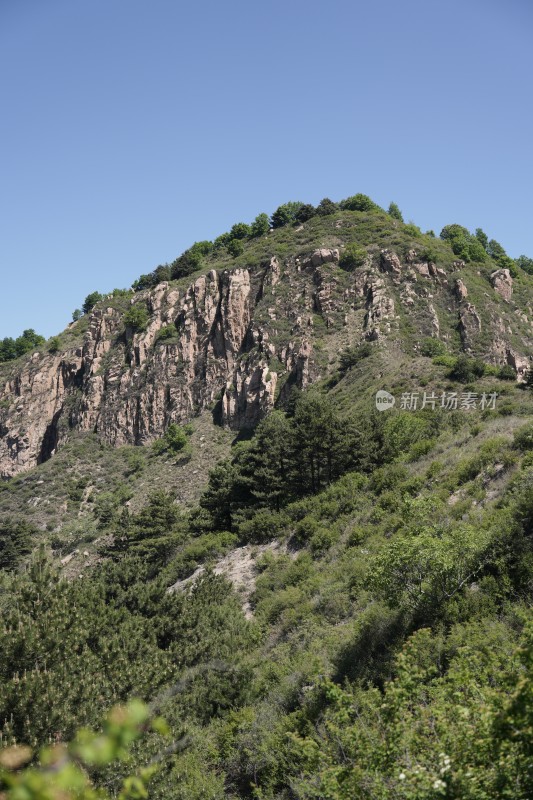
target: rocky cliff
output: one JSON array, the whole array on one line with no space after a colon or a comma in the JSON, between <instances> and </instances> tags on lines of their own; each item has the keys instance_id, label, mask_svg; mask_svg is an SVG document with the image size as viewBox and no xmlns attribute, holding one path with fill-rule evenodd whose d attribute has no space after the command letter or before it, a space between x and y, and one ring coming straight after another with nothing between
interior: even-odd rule
<instances>
[{"instance_id":1,"label":"rocky cliff","mask_svg":"<svg viewBox=\"0 0 533 800\"><path fill-rule=\"evenodd\" d=\"M478 270L449 258L438 264L419 255L416 247L393 248L367 244L367 260L351 273L338 266L347 237L337 219L325 246L303 248L295 245L295 254L264 258L228 269L211 269L187 284L161 283L152 290L133 294L128 302L144 305L150 318L145 330L137 332L124 325L123 312L110 301L101 303L91 312L82 344L53 353L40 351L13 364L0 387L0 474L4 479L50 458L74 431L92 431L112 445L143 444L161 436L171 422L184 422L209 407L220 424L236 430L253 427L295 385L302 388L335 367L339 349L366 340L386 347L388 341L415 353L423 337L439 338L454 352L460 348L495 364L512 364L520 381L530 363L533 344L531 286L523 283L516 292L509 270Z\"/></svg>"}]
</instances>

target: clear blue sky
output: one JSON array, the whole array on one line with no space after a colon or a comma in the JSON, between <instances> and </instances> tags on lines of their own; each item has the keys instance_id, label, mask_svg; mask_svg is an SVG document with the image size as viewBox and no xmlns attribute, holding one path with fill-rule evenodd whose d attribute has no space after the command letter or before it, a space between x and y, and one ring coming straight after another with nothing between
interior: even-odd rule
<instances>
[{"instance_id":1,"label":"clear blue sky","mask_svg":"<svg viewBox=\"0 0 533 800\"><path fill-rule=\"evenodd\" d=\"M174 258L195 240L216 237L237 221L246 221L291 199L317 203L325 195L337 200L357 192L367 193L382 206L395 199L407 219L437 231L455 221L472 229L481 226L515 257L523 253L533 256L533 7L530 0L364 0L272 0L268 3L239 0L187 2L176 0L0 0L0 336L16 335L29 326L48 336L62 330L89 291L129 286L138 275Z\"/></svg>"}]
</instances>

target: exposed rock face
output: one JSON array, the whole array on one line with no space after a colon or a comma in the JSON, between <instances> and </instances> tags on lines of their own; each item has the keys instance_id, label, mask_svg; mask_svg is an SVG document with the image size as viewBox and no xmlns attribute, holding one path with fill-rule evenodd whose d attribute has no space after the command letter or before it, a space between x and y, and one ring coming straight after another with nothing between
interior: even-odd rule
<instances>
[{"instance_id":1,"label":"exposed rock face","mask_svg":"<svg viewBox=\"0 0 533 800\"><path fill-rule=\"evenodd\" d=\"M314 268L326 263L339 263L339 249L328 249L322 248L314 251L308 258L303 261L302 266L304 268L314 267Z\"/></svg>"},{"instance_id":2,"label":"exposed rock face","mask_svg":"<svg viewBox=\"0 0 533 800\"><path fill-rule=\"evenodd\" d=\"M481 332L481 320L473 304L469 303L465 303L459 310L459 330L463 344L464 350L471 350L476 336Z\"/></svg>"},{"instance_id":3,"label":"exposed rock face","mask_svg":"<svg viewBox=\"0 0 533 800\"><path fill-rule=\"evenodd\" d=\"M377 276L370 274L367 279L364 289L366 296L366 313L364 325L365 331L365 337L370 340L375 340L379 339L382 333L390 331L390 324L388 321L394 317L394 300L387 294L384 281Z\"/></svg>"},{"instance_id":4,"label":"exposed rock face","mask_svg":"<svg viewBox=\"0 0 533 800\"><path fill-rule=\"evenodd\" d=\"M273 287L279 282L281 275L281 266L278 258L275 256L270 259L263 281L263 289L268 285Z\"/></svg>"},{"instance_id":5,"label":"exposed rock face","mask_svg":"<svg viewBox=\"0 0 533 800\"><path fill-rule=\"evenodd\" d=\"M468 291L465 285L462 280L456 279L454 287L455 295L459 301L464 300L468 295Z\"/></svg>"},{"instance_id":6,"label":"exposed rock face","mask_svg":"<svg viewBox=\"0 0 533 800\"><path fill-rule=\"evenodd\" d=\"M422 276L429 278L430 276L430 272L428 263L424 262L421 262L413 264L413 268Z\"/></svg>"},{"instance_id":7,"label":"exposed rock face","mask_svg":"<svg viewBox=\"0 0 533 800\"><path fill-rule=\"evenodd\" d=\"M261 418L274 407L274 398L278 375L270 371L266 362L250 368L246 363L242 363L237 366L231 379L226 386L222 400L222 418L224 423L232 427L236 427L240 429L253 428Z\"/></svg>"},{"instance_id":8,"label":"exposed rock face","mask_svg":"<svg viewBox=\"0 0 533 800\"><path fill-rule=\"evenodd\" d=\"M391 273L394 279L398 279L401 274L401 263L397 254L391 250L385 249L381 251L381 268L383 271Z\"/></svg>"},{"instance_id":9,"label":"exposed rock face","mask_svg":"<svg viewBox=\"0 0 533 800\"><path fill-rule=\"evenodd\" d=\"M435 338L439 338L440 332L440 325L438 316L433 304L429 303L428 306L428 312L429 312L432 329L432 334Z\"/></svg>"},{"instance_id":10,"label":"exposed rock face","mask_svg":"<svg viewBox=\"0 0 533 800\"><path fill-rule=\"evenodd\" d=\"M530 365L533 311L527 307L528 314L509 311L490 290L478 301L486 330L481 334L481 317L468 300L465 284L458 278L448 288L446 272L431 262L423 262L415 250L408 251L403 265L395 251L369 245L366 263L351 273L338 269L339 248L322 246L306 256L294 255L283 260L271 255L255 268L207 272L182 288L167 282L135 295L131 303L145 305L150 321L142 333L124 329L123 309L99 307L79 324L88 325L83 341L62 353L36 353L13 364L13 368L0 367L0 477L9 477L51 457L73 431L95 432L109 445L144 444L162 436L170 422L184 423L204 409L211 409L216 421L235 430L253 427L278 402L284 402L294 385L304 388L334 366L338 341L379 341L383 346L399 335L402 318L419 337L429 336L450 339L445 323L455 314L464 348L494 363L512 363L520 381ZM494 290L509 300L513 282L508 270L497 270L490 275ZM161 328L170 328L171 338L160 338ZM464 268L464 263L454 262L454 270Z\"/></svg>"},{"instance_id":11,"label":"exposed rock face","mask_svg":"<svg viewBox=\"0 0 533 800\"><path fill-rule=\"evenodd\" d=\"M37 354L31 357L20 372L4 386L2 394L10 404L4 411L0 419L0 443L2 454L0 462L1 475L10 475L19 470L27 468L48 458L60 444L59 421L64 411L64 403L69 392L74 391L81 384L83 356L80 349L65 356L48 355L43 362Z\"/></svg>"},{"instance_id":12,"label":"exposed rock face","mask_svg":"<svg viewBox=\"0 0 533 800\"><path fill-rule=\"evenodd\" d=\"M498 269L491 274L490 279L495 290L506 302L511 300L513 288L513 281L509 269Z\"/></svg>"},{"instance_id":13,"label":"exposed rock face","mask_svg":"<svg viewBox=\"0 0 533 800\"><path fill-rule=\"evenodd\" d=\"M269 372L261 352L240 364L237 357L247 349L253 308L251 279L248 270L237 269L231 272L211 272L199 278L183 293L164 283L134 298L135 303L146 303L151 316L147 329L140 333L124 332L120 313L112 308L93 311L82 348L59 355L34 355L0 392L3 403L0 413L0 476L7 477L49 458L67 437L70 427L82 431L96 431L106 441L114 445L144 443L161 436L170 422L187 420L199 410L214 404L224 391L224 422L235 428L254 425L273 404L277 374ZM157 342L157 335L162 326L176 325L176 337L168 342ZM275 283L279 275L279 264L270 263L270 281Z\"/></svg>"},{"instance_id":14,"label":"exposed rock face","mask_svg":"<svg viewBox=\"0 0 533 800\"><path fill-rule=\"evenodd\" d=\"M533 364L532 360L521 356L513 351L510 347L506 352L506 362L513 367L517 374L517 380L520 382L524 382L526 375Z\"/></svg>"},{"instance_id":15,"label":"exposed rock face","mask_svg":"<svg viewBox=\"0 0 533 800\"><path fill-rule=\"evenodd\" d=\"M323 314L328 324L328 315L337 309L337 304L335 299L337 282L324 268L317 267L313 274L313 279L316 289L314 296L314 305L317 312Z\"/></svg>"}]
</instances>

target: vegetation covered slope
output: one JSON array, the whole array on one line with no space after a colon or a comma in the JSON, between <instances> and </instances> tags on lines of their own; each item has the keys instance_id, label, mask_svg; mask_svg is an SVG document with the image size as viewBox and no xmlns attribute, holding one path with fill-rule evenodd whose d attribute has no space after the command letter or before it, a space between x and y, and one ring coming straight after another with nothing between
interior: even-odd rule
<instances>
[{"instance_id":1,"label":"vegetation covered slope","mask_svg":"<svg viewBox=\"0 0 533 800\"><path fill-rule=\"evenodd\" d=\"M153 798L387 799L424 800L431 798L530 798L533 793L532 687L533 643L533 392L479 345L464 353L464 341L445 313L446 286L431 283L440 335L418 335L428 321L415 308L386 330L381 317L379 335L353 337L333 304L314 318L313 348L317 355L314 386L290 385L252 434L235 436L213 424L208 412L195 417L190 428L169 427L155 445L113 449L94 434L75 434L52 459L1 485L0 721L3 746L23 742L33 746L70 739L81 725L98 726L106 709L135 695L148 702L157 696L176 749L155 730L133 746L132 771L160 759L149 789ZM479 264L466 262L459 268L470 293L480 289L474 304L489 328L493 305L501 302ZM256 561L245 612L223 556L237 557L244 551ZM334 213L335 221L357 220L356 231L401 221L380 211L348 211ZM92 779L112 793L119 790L123 770L103 765L88 768ZM362 267L325 262L337 284L348 290ZM529 277L514 278L513 303L527 317ZM434 240L443 258L428 261L448 270L456 258L447 240ZM314 215L300 231L288 224L275 230L288 237L310 236L309 227L327 218ZM394 243L404 269L412 243L409 233L395 227L407 250ZM321 238L305 241L304 252L337 247L338 242ZM379 389L395 397L394 407L378 412L374 400ZM400 309L405 282L386 284ZM527 320L519 319L516 348L526 335ZM503 299L498 315L515 312ZM369 256L372 238L362 245Z\"/></svg>"}]
</instances>

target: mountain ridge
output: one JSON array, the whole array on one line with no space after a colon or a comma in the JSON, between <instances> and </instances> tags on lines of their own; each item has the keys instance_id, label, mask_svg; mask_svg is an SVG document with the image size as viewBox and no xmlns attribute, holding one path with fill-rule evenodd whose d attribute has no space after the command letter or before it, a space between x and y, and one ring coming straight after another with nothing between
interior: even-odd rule
<instances>
[{"instance_id":1,"label":"mountain ridge","mask_svg":"<svg viewBox=\"0 0 533 800\"><path fill-rule=\"evenodd\" d=\"M211 256L196 278L187 276L133 293L110 295L66 331L71 337L84 328L83 343L48 353L36 353L4 366L10 373L0 390L0 475L5 478L45 461L67 440L70 431L95 431L110 444L143 444L160 437L171 422L186 423L196 414L218 402L218 421L234 430L251 429L276 403L283 402L291 385L302 388L328 373L335 350L365 341L396 344L415 355L418 341L429 336L443 341L450 352L464 351L495 365L511 365L521 381L529 367L533 340L532 278L523 271L517 279L496 264L468 264L455 257L447 242L412 233L412 228L379 211L362 212L346 210L270 231L228 264L228 257ZM344 257L354 246L360 249L358 265L342 269ZM147 317L128 324L128 308Z\"/></svg>"}]
</instances>

